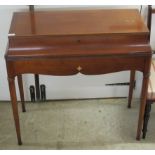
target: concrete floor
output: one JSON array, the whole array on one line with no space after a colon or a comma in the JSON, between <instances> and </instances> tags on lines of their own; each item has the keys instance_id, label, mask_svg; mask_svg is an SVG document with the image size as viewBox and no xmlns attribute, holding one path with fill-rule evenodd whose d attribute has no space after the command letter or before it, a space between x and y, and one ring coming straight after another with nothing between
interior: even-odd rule
<instances>
[{"instance_id":1,"label":"concrete floor","mask_svg":"<svg viewBox=\"0 0 155 155\"><path fill-rule=\"evenodd\" d=\"M16 136L12 114L12 111L10 102L0 102L0 149L155 149L155 108L152 108L151 119L150 118L149 128L146 139L147 140L135 141L137 125L138 117L139 101L134 99L132 109L127 109L127 99L98 99L96 100L81 100L59 101L55 101L40 103L26 103L27 113L22 113L19 105L21 129L23 145L18 147L17 143Z\"/></svg>"}]
</instances>

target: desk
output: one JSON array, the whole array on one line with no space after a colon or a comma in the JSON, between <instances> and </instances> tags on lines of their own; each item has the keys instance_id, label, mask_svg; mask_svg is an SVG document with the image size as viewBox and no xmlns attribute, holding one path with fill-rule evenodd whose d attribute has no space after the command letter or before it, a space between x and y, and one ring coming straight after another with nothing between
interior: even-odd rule
<instances>
[{"instance_id":1,"label":"desk","mask_svg":"<svg viewBox=\"0 0 155 155\"><path fill-rule=\"evenodd\" d=\"M128 70L133 71L141 71L143 74L143 82L139 115L137 133L137 140L140 140L146 97L151 57L151 50L148 39L149 33L138 11L133 9L129 10L116 10L92 10L70 11L27 12L19 12L14 14L8 36L9 41L7 50L5 55L8 77L12 107L18 141L19 146L22 144L21 137L19 119L14 78L17 76L21 99L22 107L23 111L25 111L23 86L22 81L22 74L31 73L37 74L65 76L73 75L79 73L79 72L86 75L96 75L122 71ZM131 92L130 94L130 103L131 101Z\"/></svg>"}]
</instances>

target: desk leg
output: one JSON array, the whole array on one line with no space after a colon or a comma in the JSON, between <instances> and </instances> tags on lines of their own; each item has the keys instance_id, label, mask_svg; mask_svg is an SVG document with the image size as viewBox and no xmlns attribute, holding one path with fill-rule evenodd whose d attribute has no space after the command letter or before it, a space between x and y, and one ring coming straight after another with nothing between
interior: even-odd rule
<instances>
[{"instance_id":1,"label":"desk leg","mask_svg":"<svg viewBox=\"0 0 155 155\"><path fill-rule=\"evenodd\" d=\"M137 135L136 139L139 140L140 140L141 133L142 129L143 122L144 114L146 103L147 92L148 86L149 77L148 73L146 74L144 74L143 77L142 91L141 94L141 101L140 105L139 118L138 122Z\"/></svg>"},{"instance_id":2,"label":"desk leg","mask_svg":"<svg viewBox=\"0 0 155 155\"><path fill-rule=\"evenodd\" d=\"M18 83L20 95L22 107L22 111L25 112L26 112L25 106L25 102L24 95L23 86L22 75L18 75L17 77L18 79Z\"/></svg>"},{"instance_id":3,"label":"desk leg","mask_svg":"<svg viewBox=\"0 0 155 155\"><path fill-rule=\"evenodd\" d=\"M129 89L128 102L128 108L131 108L131 104L132 100L133 92L135 81L135 70L131 70L130 75L130 84Z\"/></svg>"},{"instance_id":4,"label":"desk leg","mask_svg":"<svg viewBox=\"0 0 155 155\"><path fill-rule=\"evenodd\" d=\"M14 78L9 78L8 80L9 84L10 94L12 106L13 113L15 124L16 131L17 135L18 143L20 145L22 145L21 137L20 128L19 118L18 111L17 99L16 94L15 83Z\"/></svg>"}]
</instances>

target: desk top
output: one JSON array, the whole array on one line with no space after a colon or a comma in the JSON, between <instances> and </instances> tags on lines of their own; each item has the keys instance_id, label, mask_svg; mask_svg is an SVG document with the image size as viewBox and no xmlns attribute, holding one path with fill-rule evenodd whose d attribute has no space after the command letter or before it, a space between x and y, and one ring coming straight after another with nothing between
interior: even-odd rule
<instances>
[{"instance_id":1,"label":"desk top","mask_svg":"<svg viewBox=\"0 0 155 155\"><path fill-rule=\"evenodd\" d=\"M125 33L148 33L148 29L147 28L143 23L144 23L137 9L113 9L111 10L85 10L63 11L59 11L25 12L16 12L13 17L11 27L9 32L9 36L37 36L48 35L52 36L69 35L83 35L102 34Z\"/></svg>"},{"instance_id":2,"label":"desk top","mask_svg":"<svg viewBox=\"0 0 155 155\"><path fill-rule=\"evenodd\" d=\"M120 9L116 10L92 10L70 11L59 11L37 12L22 12L14 13L10 30L9 34L9 38L8 51L6 54L7 58L13 59L16 58L35 58L52 57L93 56L118 55L125 55L150 54L151 52L148 40L148 36L149 32L142 19L138 11L134 9Z\"/></svg>"}]
</instances>

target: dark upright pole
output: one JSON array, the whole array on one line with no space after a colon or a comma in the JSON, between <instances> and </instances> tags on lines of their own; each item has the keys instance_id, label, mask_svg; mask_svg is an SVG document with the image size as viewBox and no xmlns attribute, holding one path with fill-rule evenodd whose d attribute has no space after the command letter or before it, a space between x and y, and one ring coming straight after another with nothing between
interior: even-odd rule
<instances>
[{"instance_id":1,"label":"dark upright pole","mask_svg":"<svg viewBox=\"0 0 155 155\"><path fill-rule=\"evenodd\" d=\"M39 75L37 74L34 75L35 80L35 84L36 94L36 99L39 100L40 100L40 88L39 79ZM35 25L34 27L35 23L34 14L32 14L31 21L33 22L32 31L34 34L35 32ZM34 12L34 5L29 5L29 10L32 12Z\"/></svg>"},{"instance_id":2,"label":"dark upright pole","mask_svg":"<svg viewBox=\"0 0 155 155\"><path fill-rule=\"evenodd\" d=\"M149 31L150 29L149 38L149 42L150 40L151 28L152 14L152 5L148 5L148 13L147 24Z\"/></svg>"},{"instance_id":3,"label":"dark upright pole","mask_svg":"<svg viewBox=\"0 0 155 155\"><path fill-rule=\"evenodd\" d=\"M34 5L29 5L29 9L30 11L34 11Z\"/></svg>"},{"instance_id":4,"label":"dark upright pole","mask_svg":"<svg viewBox=\"0 0 155 155\"><path fill-rule=\"evenodd\" d=\"M151 107L152 101L146 100L145 113L144 114L143 127L142 131L143 133L143 137L142 135L143 139L145 139L147 130L148 122L150 117ZM148 13L147 24L149 31L150 29L149 38L149 42L151 37L151 35L150 37L151 31L152 17L152 5L148 5Z\"/></svg>"}]
</instances>

